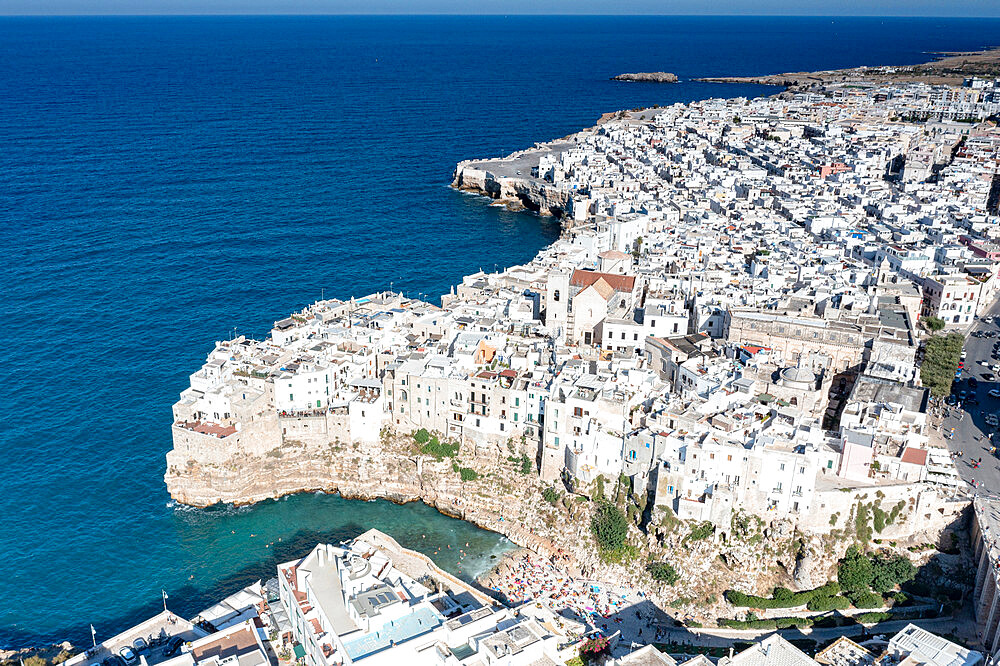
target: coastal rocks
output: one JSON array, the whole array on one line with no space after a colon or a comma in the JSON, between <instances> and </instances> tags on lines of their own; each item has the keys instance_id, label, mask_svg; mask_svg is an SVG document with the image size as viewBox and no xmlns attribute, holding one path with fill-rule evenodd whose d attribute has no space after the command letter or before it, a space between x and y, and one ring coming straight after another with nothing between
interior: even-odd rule
<instances>
[{"instance_id":1,"label":"coastal rocks","mask_svg":"<svg viewBox=\"0 0 1000 666\"><path fill-rule=\"evenodd\" d=\"M641 72L637 73L624 73L613 77L609 80L618 81L644 82L655 83L674 83L678 82L678 78L675 74L667 72Z\"/></svg>"},{"instance_id":2,"label":"coastal rocks","mask_svg":"<svg viewBox=\"0 0 1000 666\"><path fill-rule=\"evenodd\" d=\"M26 660L41 659L52 664L62 663L79 651L68 641L44 647L34 647L8 650L0 648L0 664L24 664Z\"/></svg>"},{"instance_id":3,"label":"coastal rocks","mask_svg":"<svg viewBox=\"0 0 1000 666\"><path fill-rule=\"evenodd\" d=\"M490 162L460 162L453 175L452 186L458 189L484 195L503 203L513 211L528 210L562 219L567 217L573 209L572 194L568 190L551 185L542 180L531 177L525 177L523 173L530 173L531 165L526 163L520 170L504 163L507 158ZM534 168L537 168L537 158L534 162ZM506 174L513 169L513 175Z\"/></svg>"}]
</instances>

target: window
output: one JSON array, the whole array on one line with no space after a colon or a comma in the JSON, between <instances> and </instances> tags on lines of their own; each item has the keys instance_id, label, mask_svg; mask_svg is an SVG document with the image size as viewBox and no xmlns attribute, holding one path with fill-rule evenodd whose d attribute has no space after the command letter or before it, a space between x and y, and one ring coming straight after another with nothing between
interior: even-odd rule
<instances>
[{"instance_id":1,"label":"window","mask_svg":"<svg viewBox=\"0 0 1000 666\"><path fill-rule=\"evenodd\" d=\"M805 474L805 468L804 466L800 466L799 469L799 474Z\"/></svg>"},{"instance_id":2,"label":"window","mask_svg":"<svg viewBox=\"0 0 1000 666\"><path fill-rule=\"evenodd\" d=\"M583 411L581 407L575 407L574 410L574 417L582 417L583 413Z\"/></svg>"},{"instance_id":3,"label":"window","mask_svg":"<svg viewBox=\"0 0 1000 666\"><path fill-rule=\"evenodd\" d=\"M289 400L292 401L294 400L294 398L293 394L289 394Z\"/></svg>"},{"instance_id":4,"label":"window","mask_svg":"<svg viewBox=\"0 0 1000 666\"><path fill-rule=\"evenodd\" d=\"M785 463L780 463L779 468L780 471L784 471L785 469Z\"/></svg>"},{"instance_id":5,"label":"window","mask_svg":"<svg viewBox=\"0 0 1000 666\"><path fill-rule=\"evenodd\" d=\"M555 290L553 295L554 299L555 302L559 302L560 298L560 292L559 290Z\"/></svg>"},{"instance_id":6,"label":"window","mask_svg":"<svg viewBox=\"0 0 1000 666\"><path fill-rule=\"evenodd\" d=\"M732 455L727 455L727 461L732 461Z\"/></svg>"}]
</instances>

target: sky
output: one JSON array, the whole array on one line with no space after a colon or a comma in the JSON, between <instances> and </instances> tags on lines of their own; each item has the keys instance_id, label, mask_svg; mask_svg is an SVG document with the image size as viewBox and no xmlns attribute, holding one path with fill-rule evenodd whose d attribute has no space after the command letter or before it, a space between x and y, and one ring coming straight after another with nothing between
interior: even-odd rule
<instances>
[{"instance_id":1,"label":"sky","mask_svg":"<svg viewBox=\"0 0 1000 666\"><path fill-rule=\"evenodd\" d=\"M550 0L348 0L0 0L0 15L153 14L521 14L621 14L770 15L1000 17L1000 0L708 0Z\"/></svg>"}]
</instances>

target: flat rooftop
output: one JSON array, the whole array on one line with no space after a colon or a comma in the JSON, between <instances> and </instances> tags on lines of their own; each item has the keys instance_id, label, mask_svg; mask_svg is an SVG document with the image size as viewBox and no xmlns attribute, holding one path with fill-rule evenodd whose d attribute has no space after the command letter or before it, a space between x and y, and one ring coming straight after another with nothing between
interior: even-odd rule
<instances>
[{"instance_id":1,"label":"flat rooftop","mask_svg":"<svg viewBox=\"0 0 1000 666\"><path fill-rule=\"evenodd\" d=\"M397 645L416 637L432 631L442 624L441 618L429 608L420 608L412 613L384 625L381 630L369 633L356 639L344 642L344 649L352 660L357 661L389 647Z\"/></svg>"},{"instance_id":2,"label":"flat rooftop","mask_svg":"<svg viewBox=\"0 0 1000 666\"><path fill-rule=\"evenodd\" d=\"M240 666L258 666L267 663L267 657L261 652L254 634L255 629L251 626L247 626L242 629L229 633L216 640L192 650L192 655L197 663L214 658L220 661L232 657L236 657Z\"/></svg>"},{"instance_id":3,"label":"flat rooftop","mask_svg":"<svg viewBox=\"0 0 1000 666\"><path fill-rule=\"evenodd\" d=\"M863 375L858 379L850 397L850 401L854 401L901 404L904 409L914 412L926 412L929 393L926 388L916 388L906 387L901 383L889 380Z\"/></svg>"}]
</instances>

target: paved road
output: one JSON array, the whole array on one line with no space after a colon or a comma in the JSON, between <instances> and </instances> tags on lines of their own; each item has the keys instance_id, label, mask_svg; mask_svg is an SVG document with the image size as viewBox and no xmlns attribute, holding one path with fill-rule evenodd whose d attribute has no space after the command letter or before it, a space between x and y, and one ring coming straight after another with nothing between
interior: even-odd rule
<instances>
[{"instance_id":1,"label":"paved road","mask_svg":"<svg viewBox=\"0 0 1000 666\"><path fill-rule=\"evenodd\" d=\"M1000 381L984 381L981 375L992 370L982 365L981 360L991 365L1000 362L992 357L992 349L1000 337L972 338L971 333L978 330L1000 332L1000 327L997 323L987 324L979 320L970 331L965 344L966 358L962 382L955 388L974 393L978 401L977 405L962 404L961 409L949 408L951 415L943 420L941 430L944 434L954 428L954 437L946 442L951 452L963 454L956 461L956 466L963 479L969 483L978 482L979 488L994 493L1000 493L1000 459L990 453L990 447L995 443L1000 444L1000 435L996 435L996 430L985 423L984 416L989 413L1000 414L1000 400L987 395L990 390L1000 388ZM1000 315L1000 302L992 306L984 315ZM979 386L973 391L968 384L969 377L976 377ZM973 460L983 460L978 468L973 468ZM993 435L993 444L989 439Z\"/></svg>"},{"instance_id":2,"label":"paved road","mask_svg":"<svg viewBox=\"0 0 1000 666\"><path fill-rule=\"evenodd\" d=\"M756 641L775 632L790 640L809 638L821 644L835 639L841 636L856 637L870 637L873 633L872 628L861 625L850 625L834 628L814 628L774 630L694 629L667 629L658 642L672 642L713 647L728 647L736 641ZM881 623L874 633L878 635L891 636L912 623L939 634L954 633L968 640L974 640L974 624L970 618L945 617L930 619L898 620Z\"/></svg>"}]
</instances>

